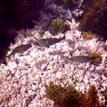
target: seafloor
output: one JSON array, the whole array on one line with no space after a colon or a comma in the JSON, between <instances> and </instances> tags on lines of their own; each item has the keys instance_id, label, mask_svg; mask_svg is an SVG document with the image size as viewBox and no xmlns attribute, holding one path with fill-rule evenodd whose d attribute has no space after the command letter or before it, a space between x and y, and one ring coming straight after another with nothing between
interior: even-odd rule
<instances>
[{"instance_id":1,"label":"seafloor","mask_svg":"<svg viewBox=\"0 0 107 107\"><path fill-rule=\"evenodd\" d=\"M94 35L90 35L93 37L91 39L87 40L84 39L82 34L81 31L76 30L78 29L79 22L75 22L75 18L74 20L71 13L79 15L83 11L76 9L73 11L68 10L70 9L64 9L55 5L55 4L50 3L47 7L49 9L54 12L53 13L46 13L46 9L45 11L41 11L41 22L34 22L37 24L34 29L23 31L25 30L21 30L18 34L18 38L16 38L16 43L11 45L7 55L8 56L14 48L22 44L24 44L31 43L32 47L25 51L26 52L20 53L20 52L10 56L10 58L7 58L7 65L3 64L0 65L0 107L52 107L53 103L53 102L46 98L45 95L45 86L52 82L56 84L60 84L63 86L73 85L76 89L82 91L84 94L88 90L90 85L95 85L97 90L98 90L99 100L102 104L106 106L105 103L105 99L104 95L106 95L107 93L107 51L105 48L107 45L107 41L103 41L99 39ZM64 19L66 23L70 24L70 29L67 31L63 33L59 33L55 35L52 35L47 29L44 33L42 30L43 27L48 21L49 20L54 17L55 16L55 18L59 18ZM83 63L77 62L73 62L69 60L64 60L64 56L68 57L75 56L84 56L91 52L96 52L101 54L102 58L102 62L98 65L90 64L90 62ZM58 38L62 37L65 36L65 39L64 39L59 42L54 44L49 47L45 47L36 45L31 41L35 41L34 37L43 38ZM53 15L56 14L55 12L57 12L57 16Z\"/></svg>"}]
</instances>

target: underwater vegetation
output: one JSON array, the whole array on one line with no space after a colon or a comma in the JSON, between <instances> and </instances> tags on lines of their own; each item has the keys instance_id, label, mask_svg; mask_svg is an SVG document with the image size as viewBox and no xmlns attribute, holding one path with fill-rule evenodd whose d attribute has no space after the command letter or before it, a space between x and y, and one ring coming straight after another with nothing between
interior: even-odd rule
<instances>
[{"instance_id":1,"label":"underwater vegetation","mask_svg":"<svg viewBox=\"0 0 107 107\"><path fill-rule=\"evenodd\" d=\"M4 58L7 52L8 48L8 45L9 47L10 43L14 43L14 40L17 34L16 31L23 29L30 28L32 28L34 26L34 22L33 24L32 20L38 20L39 18L39 11L44 5L45 0L39 0L41 1L35 0L0 0L0 61L1 63Z\"/></svg>"},{"instance_id":2,"label":"underwater vegetation","mask_svg":"<svg viewBox=\"0 0 107 107\"><path fill-rule=\"evenodd\" d=\"M51 82L46 88L46 98L50 99L50 100L54 101L54 106L52 107L101 107L98 99L97 91L95 87L96 86L90 86L90 87L87 93L85 94L84 94L81 92L76 90L74 86L70 85L72 86L64 87L60 86L62 85L57 85Z\"/></svg>"},{"instance_id":3,"label":"underwater vegetation","mask_svg":"<svg viewBox=\"0 0 107 107\"><path fill-rule=\"evenodd\" d=\"M54 106L57 105L59 107L79 107L79 105L82 105L83 95L82 93L77 91L73 86L70 86L66 88L61 86L62 85L58 85L51 83L50 84L50 85L46 87L46 97L49 98L49 99L54 101Z\"/></svg>"},{"instance_id":4,"label":"underwater vegetation","mask_svg":"<svg viewBox=\"0 0 107 107\"><path fill-rule=\"evenodd\" d=\"M54 35L59 33L63 33L70 29L70 27L66 22L65 24L64 20L60 19L52 19L49 24L49 27L46 29L51 32L49 33L52 33Z\"/></svg>"},{"instance_id":5,"label":"underwater vegetation","mask_svg":"<svg viewBox=\"0 0 107 107\"><path fill-rule=\"evenodd\" d=\"M97 91L95 87L96 86L90 86L90 87L87 94L86 99L86 107L101 107L98 99Z\"/></svg>"},{"instance_id":6,"label":"underwater vegetation","mask_svg":"<svg viewBox=\"0 0 107 107\"><path fill-rule=\"evenodd\" d=\"M99 35L105 39L107 39L107 19L106 21L107 17L107 0L92 0L89 2L89 6L87 2L87 7L83 15L83 17L80 21L79 29L83 31L87 31L90 32L90 31Z\"/></svg>"},{"instance_id":7,"label":"underwater vegetation","mask_svg":"<svg viewBox=\"0 0 107 107\"><path fill-rule=\"evenodd\" d=\"M93 60L92 59L91 64L95 65L99 65L102 61L102 57L100 53L94 52L90 52L89 55Z\"/></svg>"},{"instance_id":8,"label":"underwater vegetation","mask_svg":"<svg viewBox=\"0 0 107 107\"><path fill-rule=\"evenodd\" d=\"M83 39L86 40L90 40L96 37L97 36L90 32L82 32Z\"/></svg>"}]
</instances>

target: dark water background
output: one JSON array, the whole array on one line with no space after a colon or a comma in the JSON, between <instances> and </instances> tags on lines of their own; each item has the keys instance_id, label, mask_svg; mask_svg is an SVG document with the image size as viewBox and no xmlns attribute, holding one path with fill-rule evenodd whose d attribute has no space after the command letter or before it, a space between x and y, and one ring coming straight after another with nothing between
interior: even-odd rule
<instances>
[{"instance_id":1,"label":"dark water background","mask_svg":"<svg viewBox=\"0 0 107 107\"><path fill-rule=\"evenodd\" d=\"M44 6L44 1L46 0L0 0L0 62L3 62L5 58L5 55L7 51L10 44L10 43L14 43L14 40L17 34L16 35L16 31L23 29L32 28L34 27L34 22L33 24L32 20L38 20L39 18L39 13L40 9Z\"/></svg>"}]
</instances>

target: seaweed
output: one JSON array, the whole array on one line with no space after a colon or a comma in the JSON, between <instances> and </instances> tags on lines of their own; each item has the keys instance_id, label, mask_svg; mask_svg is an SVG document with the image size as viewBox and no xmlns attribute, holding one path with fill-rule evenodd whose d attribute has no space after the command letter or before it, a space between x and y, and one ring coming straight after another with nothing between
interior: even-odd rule
<instances>
[{"instance_id":1,"label":"seaweed","mask_svg":"<svg viewBox=\"0 0 107 107\"><path fill-rule=\"evenodd\" d=\"M87 93L85 94L84 94L81 92L76 90L74 86L70 85L67 87L62 87L61 85L57 85L51 82L49 85L49 86L46 87L46 98L50 99L50 100L54 101L54 103L53 107L102 107L99 101L99 97L98 96L97 91L94 85L90 86L90 87Z\"/></svg>"},{"instance_id":2,"label":"seaweed","mask_svg":"<svg viewBox=\"0 0 107 107\"><path fill-rule=\"evenodd\" d=\"M79 29L83 31L87 31L90 32L90 31L99 35L105 39L107 39L107 35L106 37L107 31L107 19L106 21L107 17L107 0L91 0L88 6L83 15L83 17L80 21Z\"/></svg>"},{"instance_id":3,"label":"seaweed","mask_svg":"<svg viewBox=\"0 0 107 107\"><path fill-rule=\"evenodd\" d=\"M90 54L89 52L89 56L93 59L91 62L91 64L95 65L99 65L102 61L102 57L100 53L95 52L91 52Z\"/></svg>"},{"instance_id":4,"label":"seaweed","mask_svg":"<svg viewBox=\"0 0 107 107\"><path fill-rule=\"evenodd\" d=\"M54 35L58 33L63 33L70 29L70 26L63 21L65 20L59 19L52 19L50 22L50 24L48 28L46 29L50 31L50 33L52 33Z\"/></svg>"},{"instance_id":5,"label":"seaweed","mask_svg":"<svg viewBox=\"0 0 107 107\"><path fill-rule=\"evenodd\" d=\"M87 100L86 107L101 107L98 99L97 91L95 87L96 86L90 86L90 87L87 94L86 98Z\"/></svg>"},{"instance_id":6,"label":"seaweed","mask_svg":"<svg viewBox=\"0 0 107 107\"><path fill-rule=\"evenodd\" d=\"M96 37L96 35L90 32L82 32L83 39L86 40L90 40Z\"/></svg>"},{"instance_id":7,"label":"seaweed","mask_svg":"<svg viewBox=\"0 0 107 107\"><path fill-rule=\"evenodd\" d=\"M67 90L60 85L53 84L52 81L49 85L49 86L46 87L46 97L50 99L51 100L56 101L54 102L60 103L60 99L59 98L62 94L63 93Z\"/></svg>"},{"instance_id":8,"label":"seaweed","mask_svg":"<svg viewBox=\"0 0 107 107\"><path fill-rule=\"evenodd\" d=\"M61 107L80 107L83 105L82 101L83 103L84 96L81 92L77 91L73 86L63 87L60 85L58 85L51 83L50 84L47 88L46 86L46 97L54 101L54 107L56 106Z\"/></svg>"}]
</instances>

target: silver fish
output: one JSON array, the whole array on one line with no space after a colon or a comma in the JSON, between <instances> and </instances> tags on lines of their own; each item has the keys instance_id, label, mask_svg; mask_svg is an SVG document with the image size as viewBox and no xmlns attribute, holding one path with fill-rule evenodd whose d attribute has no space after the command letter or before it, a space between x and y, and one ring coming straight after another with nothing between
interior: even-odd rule
<instances>
[{"instance_id":1,"label":"silver fish","mask_svg":"<svg viewBox=\"0 0 107 107\"><path fill-rule=\"evenodd\" d=\"M17 53L22 53L31 47L31 46L30 42L29 44L26 44L20 45L13 49L13 50L8 57L12 55L15 55Z\"/></svg>"},{"instance_id":2,"label":"silver fish","mask_svg":"<svg viewBox=\"0 0 107 107\"><path fill-rule=\"evenodd\" d=\"M36 45L37 45L37 44L42 47L48 47L46 43L47 42L45 42L41 39L39 39L35 37L34 37L36 41L36 42L33 43Z\"/></svg>"},{"instance_id":3,"label":"silver fish","mask_svg":"<svg viewBox=\"0 0 107 107\"><path fill-rule=\"evenodd\" d=\"M56 38L49 38L43 39L39 39L35 37L34 37L38 45L39 44L41 46L49 47L54 44L59 42L64 39L65 39L65 35L64 37L58 39Z\"/></svg>"},{"instance_id":4,"label":"silver fish","mask_svg":"<svg viewBox=\"0 0 107 107\"><path fill-rule=\"evenodd\" d=\"M73 56L70 58L66 57L62 57L66 60L75 62L84 63L89 62L93 60L94 59L88 56Z\"/></svg>"},{"instance_id":5,"label":"silver fish","mask_svg":"<svg viewBox=\"0 0 107 107\"><path fill-rule=\"evenodd\" d=\"M42 41L46 42L47 45L50 46L59 42L60 42L60 41L65 39L65 36L63 36L63 37L58 39L56 38L50 38L42 39Z\"/></svg>"}]
</instances>

